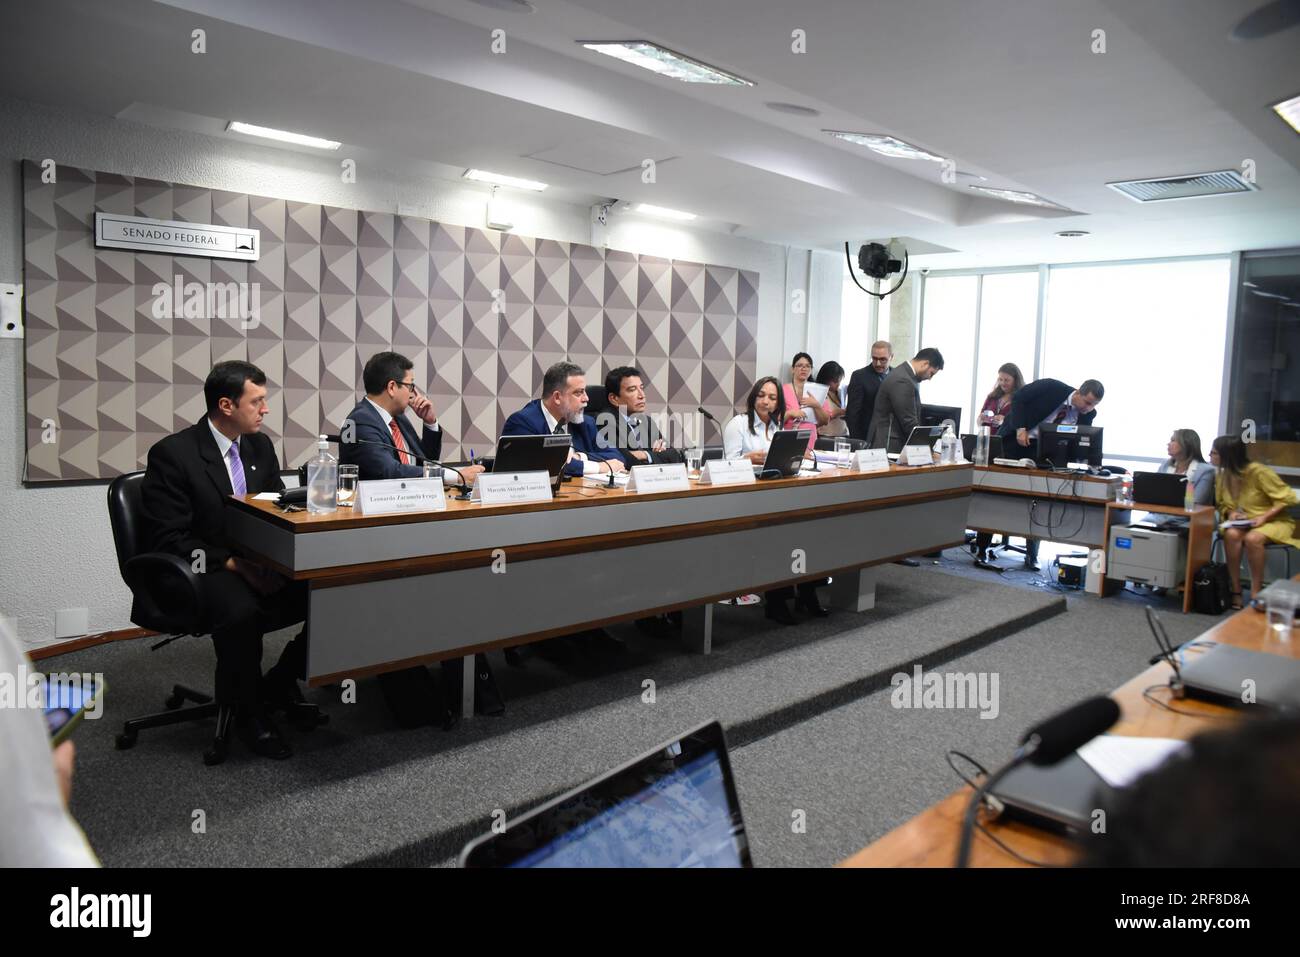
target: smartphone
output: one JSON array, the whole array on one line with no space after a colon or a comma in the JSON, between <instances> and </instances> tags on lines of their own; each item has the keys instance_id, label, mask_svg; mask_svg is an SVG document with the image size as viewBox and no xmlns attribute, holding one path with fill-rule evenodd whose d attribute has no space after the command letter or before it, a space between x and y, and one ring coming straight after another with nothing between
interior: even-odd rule
<instances>
[{"instance_id":1,"label":"smartphone","mask_svg":"<svg viewBox=\"0 0 1300 957\"><path fill-rule=\"evenodd\" d=\"M51 740L51 747L56 747L67 739L88 710L93 710L96 699L102 694L105 683L87 675L82 677L88 680L88 684L80 682L51 684L47 675L44 679L45 685L45 717Z\"/></svg>"}]
</instances>

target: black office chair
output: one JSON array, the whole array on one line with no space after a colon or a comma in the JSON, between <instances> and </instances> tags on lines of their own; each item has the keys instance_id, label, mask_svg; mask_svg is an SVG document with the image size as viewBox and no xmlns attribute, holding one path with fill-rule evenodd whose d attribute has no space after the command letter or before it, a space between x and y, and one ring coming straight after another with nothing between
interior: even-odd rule
<instances>
[{"instance_id":1,"label":"black office chair","mask_svg":"<svg viewBox=\"0 0 1300 957\"><path fill-rule=\"evenodd\" d=\"M191 565L175 555L157 552L145 552L144 519L140 493L144 472L133 472L115 478L108 488L108 509L121 576L134 595L130 621L139 626L168 636L151 646L154 651L181 637L205 635L210 632L209 617L197 575ZM211 695L176 684L164 703L168 710L127 720L115 742L119 751L134 747L140 730L214 718L218 719L213 745L202 755L205 765L218 765L226 758L230 728L234 717L232 707L219 707ZM195 707L181 708L186 701L194 702Z\"/></svg>"}]
</instances>

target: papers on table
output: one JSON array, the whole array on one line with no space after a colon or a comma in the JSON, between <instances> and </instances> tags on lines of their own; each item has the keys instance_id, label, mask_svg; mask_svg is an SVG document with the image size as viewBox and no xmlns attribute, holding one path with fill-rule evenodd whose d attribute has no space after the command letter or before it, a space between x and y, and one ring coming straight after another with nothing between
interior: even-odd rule
<instances>
[{"instance_id":1,"label":"papers on table","mask_svg":"<svg viewBox=\"0 0 1300 957\"><path fill-rule=\"evenodd\" d=\"M609 472L604 472L597 475L588 475L582 477L584 485L609 487ZM628 472L614 473L614 483L615 487L624 487L628 484L629 478Z\"/></svg>"},{"instance_id":2,"label":"papers on table","mask_svg":"<svg viewBox=\"0 0 1300 957\"><path fill-rule=\"evenodd\" d=\"M1127 787L1143 774L1158 767L1171 757L1188 749L1187 741L1163 738L1135 737L1116 735L1101 735L1076 750L1078 756L1109 785L1116 788Z\"/></svg>"},{"instance_id":3,"label":"papers on table","mask_svg":"<svg viewBox=\"0 0 1300 957\"><path fill-rule=\"evenodd\" d=\"M262 492L254 495L254 500L265 501L277 501L281 494L277 492Z\"/></svg>"},{"instance_id":4,"label":"papers on table","mask_svg":"<svg viewBox=\"0 0 1300 957\"><path fill-rule=\"evenodd\" d=\"M1247 528L1252 527L1253 520L1249 519L1241 519L1222 522L1219 528Z\"/></svg>"}]
</instances>

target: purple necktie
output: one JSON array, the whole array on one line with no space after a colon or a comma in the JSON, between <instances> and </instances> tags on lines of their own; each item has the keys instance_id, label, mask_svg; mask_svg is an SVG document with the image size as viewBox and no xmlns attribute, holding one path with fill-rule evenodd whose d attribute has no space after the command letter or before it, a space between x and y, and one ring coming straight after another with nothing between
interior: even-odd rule
<instances>
[{"instance_id":1,"label":"purple necktie","mask_svg":"<svg viewBox=\"0 0 1300 957\"><path fill-rule=\"evenodd\" d=\"M235 496L244 497L247 493L247 489L243 466L240 456L238 443L236 440L231 446L228 453L228 457L230 461L233 492Z\"/></svg>"}]
</instances>

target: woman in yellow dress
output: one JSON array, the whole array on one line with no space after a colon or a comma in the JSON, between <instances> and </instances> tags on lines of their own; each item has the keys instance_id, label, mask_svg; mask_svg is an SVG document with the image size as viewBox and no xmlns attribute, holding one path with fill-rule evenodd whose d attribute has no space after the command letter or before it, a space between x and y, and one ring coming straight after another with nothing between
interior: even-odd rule
<instances>
[{"instance_id":1,"label":"woman in yellow dress","mask_svg":"<svg viewBox=\"0 0 1300 957\"><path fill-rule=\"evenodd\" d=\"M1265 547L1270 541L1300 548L1294 520L1286 511L1298 501L1296 495L1275 471L1260 463L1250 461L1244 442L1238 436L1226 435L1214 439L1210 460L1219 470L1216 480L1216 503L1221 521L1248 520L1251 526L1221 529L1232 588L1232 608L1242 608L1240 570L1243 547L1250 568L1253 594L1257 594L1262 587L1266 556Z\"/></svg>"}]
</instances>

